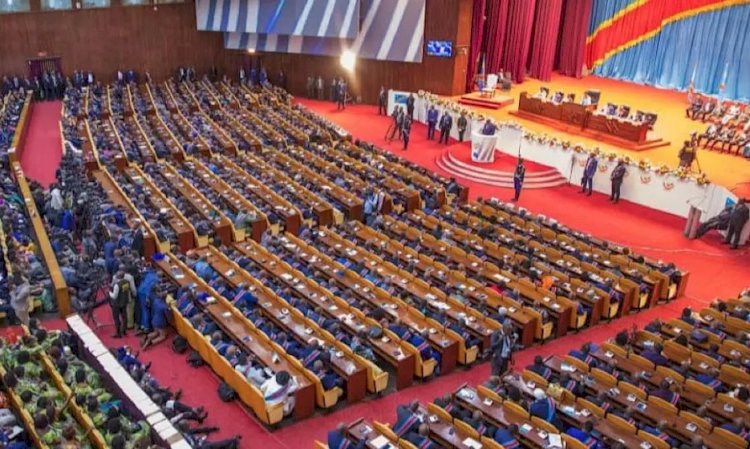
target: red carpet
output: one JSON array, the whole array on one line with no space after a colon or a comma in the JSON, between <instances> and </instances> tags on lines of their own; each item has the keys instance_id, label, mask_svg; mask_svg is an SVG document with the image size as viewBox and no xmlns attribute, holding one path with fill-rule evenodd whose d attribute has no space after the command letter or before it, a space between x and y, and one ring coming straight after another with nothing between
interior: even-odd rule
<instances>
[{"instance_id":1,"label":"red carpet","mask_svg":"<svg viewBox=\"0 0 750 449\"><path fill-rule=\"evenodd\" d=\"M62 145L59 124L61 118L62 102L57 100L52 102L42 102L34 104L29 124L29 129L21 160L22 167L27 178L38 182L46 187L55 181L55 172L60 162L62 155Z\"/></svg>"},{"instance_id":2,"label":"red carpet","mask_svg":"<svg viewBox=\"0 0 750 449\"><path fill-rule=\"evenodd\" d=\"M681 234L683 219L628 203L611 205L602 194L588 198L577 195L575 187L558 187L524 192L520 204L534 212L547 214L572 227L630 246L637 251L652 257L673 261L692 274L686 297L666 305L576 334L524 351L517 356L516 365L522 368L538 354L562 354L588 340L601 341L634 324L642 325L656 317L663 318L676 316L685 305L699 307L717 296L727 297L734 296L748 284L750 269L747 264L748 250L730 253L713 234L700 241L687 241ZM396 405L415 399L427 402L463 383L477 384L488 378L489 366L484 364L468 371L459 371L424 384L301 422L270 433L236 403L227 404L220 401L216 393L218 381L208 368L193 369L186 364L183 356L174 355L166 342L141 354L143 361L153 361L152 371L161 382L173 388L180 387L184 390L184 400L189 404L206 406L210 413L207 424L221 426L221 436L243 435L241 448L286 449L310 448L314 439L325 440L326 433L340 422L347 422L360 417L393 423ZM375 108L367 106L354 106L341 113L330 103L304 101L310 108L349 130L355 137L374 142L428 168L435 169L434 159L444 147L426 140L426 127L415 124L409 151L403 153L399 144L386 145L383 136L389 124L389 118L377 117ZM511 190L472 185L472 198L494 196L508 200ZM106 344L119 345L124 341L109 338L112 329L111 325L97 332ZM102 322L112 323L106 305L96 313ZM125 340L132 345L137 346L135 337Z\"/></svg>"}]
</instances>

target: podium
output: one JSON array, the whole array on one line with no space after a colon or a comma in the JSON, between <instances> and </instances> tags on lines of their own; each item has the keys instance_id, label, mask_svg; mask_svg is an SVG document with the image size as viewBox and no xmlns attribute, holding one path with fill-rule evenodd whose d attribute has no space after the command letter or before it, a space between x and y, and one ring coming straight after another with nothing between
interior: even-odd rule
<instances>
[{"instance_id":1,"label":"podium","mask_svg":"<svg viewBox=\"0 0 750 449\"><path fill-rule=\"evenodd\" d=\"M495 159L495 149L497 138L497 133L490 135L485 135L481 133L481 130L472 131L471 138L471 145L472 149L471 154L472 161L479 163L493 163Z\"/></svg>"}]
</instances>

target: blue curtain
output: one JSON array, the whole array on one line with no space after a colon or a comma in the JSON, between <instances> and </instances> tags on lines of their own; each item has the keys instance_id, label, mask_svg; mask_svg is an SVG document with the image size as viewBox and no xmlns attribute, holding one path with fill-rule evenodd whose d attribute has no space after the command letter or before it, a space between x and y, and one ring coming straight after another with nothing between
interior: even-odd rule
<instances>
[{"instance_id":1,"label":"blue curtain","mask_svg":"<svg viewBox=\"0 0 750 449\"><path fill-rule=\"evenodd\" d=\"M720 94L720 85L727 70L726 88L721 97L744 100L750 99L750 5L741 5L697 15L665 26L660 33L648 40L615 55L596 68L593 73L601 76L632 81L638 83L676 89L687 89L695 70L695 89L708 94Z\"/></svg>"},{"instance_id":2,"label":"blue curtain","mask_svg":"<svg viewBox=\"0 0 750 449\"><path fill-rule=\"evenodd\" d=\"M613 17L618 12L625 8L630 4L635 2L637 0L593 0L593 3L588 35L590 36L597 27L604 21Z\"/></svg>"}]
</instances>

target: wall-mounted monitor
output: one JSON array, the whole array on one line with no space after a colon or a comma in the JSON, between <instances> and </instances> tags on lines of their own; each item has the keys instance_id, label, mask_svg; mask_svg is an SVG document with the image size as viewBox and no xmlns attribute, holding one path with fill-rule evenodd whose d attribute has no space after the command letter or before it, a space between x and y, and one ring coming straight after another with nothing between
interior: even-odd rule
<instances>
[{"instance_id":1,"label":"wall-mounted monitor","mask_svg":"<svg viewBox=\"0 0 750 449\"><path fill-rule=\"evenodd\" d=\"M427 56L448 57L452 57L453 51L453 45L451 41L431 40L427 42L426 48Z\"/></svg>"}]
</instances>

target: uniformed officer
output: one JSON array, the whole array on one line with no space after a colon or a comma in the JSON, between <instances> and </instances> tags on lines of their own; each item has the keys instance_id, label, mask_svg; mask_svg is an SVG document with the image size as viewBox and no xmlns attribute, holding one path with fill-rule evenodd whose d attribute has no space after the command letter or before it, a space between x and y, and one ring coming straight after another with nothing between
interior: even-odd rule
<instances>
[{"instance_id":1,"label":"uniformed officer","mask_svg":"<svg viewBox=\"0 0 750 449\"><path fill-rule=\"evenodd\" d=\"M453 122L452 116L446 110L440 120L440 132L441 134L439 139L439 143L443 143L447 144L452 126Z\"/></svg>"}]
</instances>

